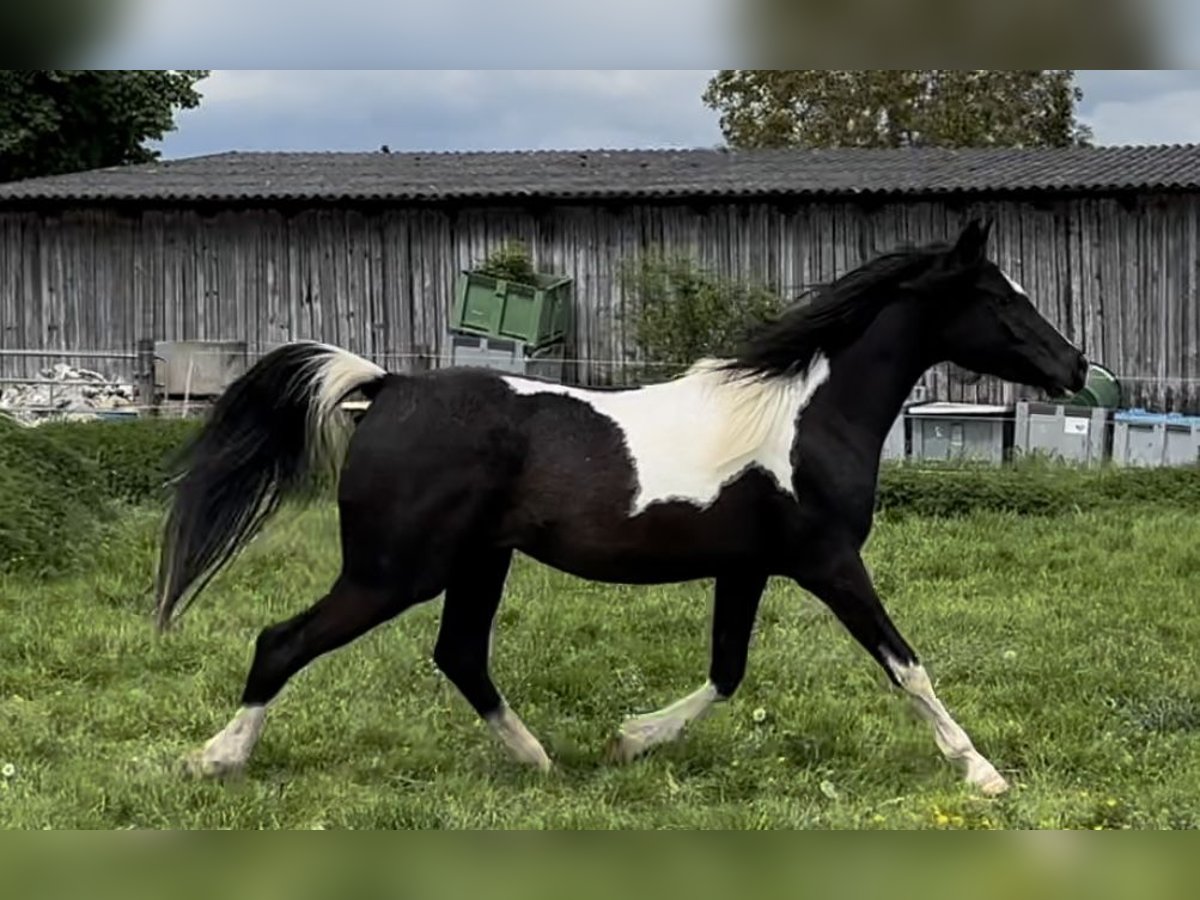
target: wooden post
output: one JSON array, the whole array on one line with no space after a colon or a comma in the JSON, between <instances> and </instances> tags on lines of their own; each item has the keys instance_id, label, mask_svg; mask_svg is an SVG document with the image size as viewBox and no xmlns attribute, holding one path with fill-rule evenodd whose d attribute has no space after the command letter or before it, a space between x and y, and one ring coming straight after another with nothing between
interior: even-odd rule
<instances>
[{"instance_id":1,"label":"wooden post","mask_svg":"<svg viewBox=\"0 0 1200 900\"><path fill-rule=\"evenodd\" d=\"M135 373L138 405L143 408L143 414L157 417L160 412L160 399L156 388L155 367L155 343L153 339L139 339L137 343L137 360Z\"/></svg>"}]
</instances>

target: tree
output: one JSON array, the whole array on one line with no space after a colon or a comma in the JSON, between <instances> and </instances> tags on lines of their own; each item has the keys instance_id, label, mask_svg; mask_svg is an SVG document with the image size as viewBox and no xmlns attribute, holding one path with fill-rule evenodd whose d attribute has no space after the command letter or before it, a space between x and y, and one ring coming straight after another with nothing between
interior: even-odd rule
<instances>
[{"instance_id":1,"label":"tree","mask_svg":"<svg viewBox=\"0 0 1200 900\"><path fill-rule=\"evenodd\" d=\"M801 146L814 147L994 146L1015 147L1062 147L1089 143L1090 130L1075 119L1075 105L1082 97L1071 70L721 70L710 80L702 97L706 105L720 114L720 126L728 144L736 148Z\"/></svg>"},{"instance_id":2,"label":"tree","mask_svg":"<svg viewBox=\"0 0 1200 900\"><path fill-rule=\"evenodd\" d=\"M160 153L143 145L147 139L160 139L174 128L175 111L197 107L202 97L194 86L209 73L205 70L0 70L0 181L72 172L94 168L153 161Z\"/></svg>"}]
</instances>

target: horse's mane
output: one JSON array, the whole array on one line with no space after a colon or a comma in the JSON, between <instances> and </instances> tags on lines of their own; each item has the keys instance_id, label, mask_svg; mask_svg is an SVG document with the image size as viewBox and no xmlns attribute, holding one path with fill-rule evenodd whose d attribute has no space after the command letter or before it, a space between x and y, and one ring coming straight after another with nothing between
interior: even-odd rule
<instances>
[{"instance_id":1,"label":"horse's mane","mask_svg":"<svg viewBox=\"0 0 1200 900\"><path fill-rule=\"evenodd\" d=\"M804 295L812 298L803 303L803 297L776 318L753 331L732 358L698 360L683 377L695 383L704 383L724 406L724 430L714 449L714 465L727 465L757 451L770 434L781 416L786 415L800 395L807 393L828 376L828 360L822 358L857 339L883 307L897 298L904 286L919 290L935 270L934 265L949 248L942 243L916 248L902 248L876 257L827 285L816 286Z\"/></svg>"},{"instance_id":2,"label":"horse's mane","mask_svg":"<svg viewBox=\"0 0 1200 900\"><path fill-rule=\"evenodd\" d=\"M943 244L933 244L922 247L901 249L877 256L826 285L815 286L774 320L760 326L751 333L731 359L723 361L722 368L731 373L764 377L797 375L806 369L818 351L831 353L857 339L883 307L897 298L900 285L924 274L949 248Z\"/></svg>"}]
</instances>

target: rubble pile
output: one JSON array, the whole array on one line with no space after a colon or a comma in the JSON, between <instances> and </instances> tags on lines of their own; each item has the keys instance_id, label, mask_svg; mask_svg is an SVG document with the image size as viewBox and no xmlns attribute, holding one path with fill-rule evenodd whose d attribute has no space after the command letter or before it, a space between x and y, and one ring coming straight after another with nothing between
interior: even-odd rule
<instances>
[{"instance_id":1,"label":"rubble pile","mask_svg":"<svg viewBox=\"0 0 1200 900\"><path fill-rule=\"evenodd\" d=\"M28 383L0 385L0 412L25 424L35 424L50 418L93 418L97 412L134 407L134 391L132 385L109 379L97 372L59 363L40 371L41 379L55 383Z\"/></svg>"}]
</instances>

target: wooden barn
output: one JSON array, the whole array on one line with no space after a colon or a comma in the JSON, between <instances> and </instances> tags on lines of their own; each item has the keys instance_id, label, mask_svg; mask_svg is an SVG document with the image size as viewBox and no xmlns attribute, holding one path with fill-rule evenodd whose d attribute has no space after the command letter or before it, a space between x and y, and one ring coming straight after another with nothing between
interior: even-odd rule
<instances>
[{"instance_id":1,"label":"wooden barn","mask_svg":"<svg viewBox=\"0 0 1200 900\"><path fill-rule=\"evenodd\" d=\"M947 237L971 214L994 216L994 255L1065 334L1123 378L1127 401L1196 412L1200 406L1200 146L1060 149L494 152L490 153L230 153L0 184L0 362L9 376L48 364L16 350L132 351L138 340L240 339L256 351L307 336L339 344L401 371L422 358L445 359L455 278L509 238L526 240L539 270L572 277L575 319L566 354L578 360L566 377L585 383L620 382L634 353L628 334L630 305L617 276L622 262L650 249L688 255L722 275L764 283L787 297L845 271L876 250ZM939 372L929 385L941 399L1012 399L1011 387L985 382L969 385Z\"/></svg>"}]
</instances>

